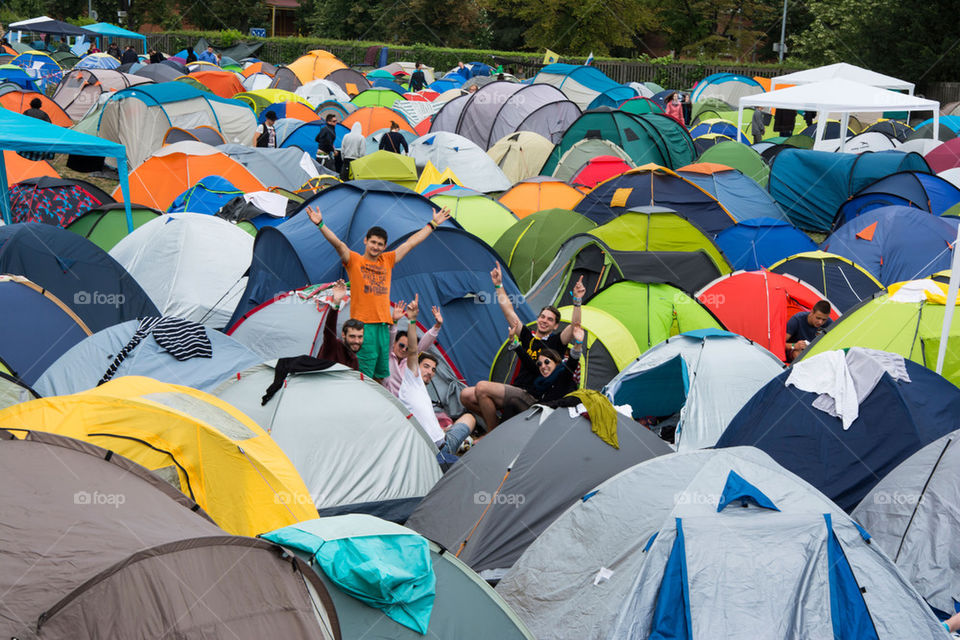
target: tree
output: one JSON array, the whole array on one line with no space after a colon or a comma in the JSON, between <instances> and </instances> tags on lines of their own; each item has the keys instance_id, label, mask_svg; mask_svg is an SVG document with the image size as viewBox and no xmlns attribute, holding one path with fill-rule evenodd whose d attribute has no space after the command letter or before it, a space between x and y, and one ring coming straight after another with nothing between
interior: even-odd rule
<instances>
[{"instance_id":1,"label":"tree","mask_svg":"<svg viewBox=\"0 0 960 640\"><path fill-rule=\"evenodd\" d=\"M422 43L445 47L481 47L489 44L489 40L484 42L483 34L490 33L485 14L476 0L467 0L463 3L452 0L399 0L386 20L388 26L387 31L396 42L403 44Z\"/></svg>"},{"instance_id":2,"label":"tree","mask_svg":"<svg viewBox=\"0 0 960 640\"><path fill-rule=\"evenodd\" d=\"M391 37L384 34L385 5L378 0L316 0L315 9L312 15L307 18L306 29L310 35L327 38L347 40L379 40Z\"/></svg>"},{"instance_id":3,"label":"tree","mask_svg":"<svg viewBox=\"0 0 960 640\"><path fill-rule=\"evenodd\" d=\"M680 51L687 55L703 55L712 56L727 54L739 59L750 55L765 44L773 31L779 32L781 0L658 0L656 13L659 26L667 35L669 45L676 51Z\"/></svg>"},{"instance_id":4,"label":"tree","mask_svg":"<svg viewBox=\"0 0 960 640\"><path fill-rule=\"evenodd\" d=\"M250 26L260 26L267 22L269 13L267 8L261 0L203 0L199 2L181 2L181 9L186 20L201 30L222 30L235 29L246 34ZM146 0L135 0L141 2Z\"/></svg>"}]
</instances>

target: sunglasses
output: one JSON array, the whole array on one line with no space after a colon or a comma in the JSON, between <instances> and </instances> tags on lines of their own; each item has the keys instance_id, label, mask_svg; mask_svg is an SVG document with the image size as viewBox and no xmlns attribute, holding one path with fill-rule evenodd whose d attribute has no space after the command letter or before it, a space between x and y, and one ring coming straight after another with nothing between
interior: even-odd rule
<instances>
[{"instance_id":1,"label":"sunglasses","mask_svg":"<svg viewBox=\"0 0 960 640\"><path fill-rule=\"evenodd\" d=\"M549 364L553 364L553 361L549 359L543 359L537 361L537 366L542 368L543 367Z\"/></svg>"}]
</instances>

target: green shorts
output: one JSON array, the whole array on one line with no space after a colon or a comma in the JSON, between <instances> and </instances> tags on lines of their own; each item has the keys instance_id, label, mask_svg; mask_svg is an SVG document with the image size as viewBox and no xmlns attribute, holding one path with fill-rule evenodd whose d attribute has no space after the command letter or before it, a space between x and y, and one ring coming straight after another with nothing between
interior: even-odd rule
<instances>
[{"instance_id":1,"label":"green shorts","mask_svg":"<svg viewBox=\"0 0 960 640\"><path fill-rule=\"evenodd\" d=\"M378 379L384 379L390 376L389 360L390 342L390 325L386 323L366 323L364 327L363 343L357 354L360 371L366 376Z\"/></svg>"}]
</instances>

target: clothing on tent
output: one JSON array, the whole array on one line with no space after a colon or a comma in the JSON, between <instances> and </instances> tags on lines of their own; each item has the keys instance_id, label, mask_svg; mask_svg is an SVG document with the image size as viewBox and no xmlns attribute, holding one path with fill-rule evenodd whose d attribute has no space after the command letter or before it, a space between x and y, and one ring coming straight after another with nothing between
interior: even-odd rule
<instances>
[{"instance_id":1,"label":"clothing on tent","mask_svg":"<svg viewBox=\"0 0 960 640\"><path fill-rule=\"evenodd\" d=\"M196 357L212 358L212 349L210 341L202 325L178 318L168 317L148 317L141 320L137 330L129 341L117 355L97 385L101 385L111 380L120 366L132 350L138 346L142 340L152 333L158 344L178 360L183 361Z\"/></svg>"},{"instance_id":2,"label":"clothing on tent","mask_svg":"<svg viewBox=\"0 0 960 640\"><path fill-rule=\"evenodd\" d=\"M608 398L596 390L586 389L573 390L569 395L579 399L586 410L587 416L592 425L591 430L602 440L615 448L620 449L617 431L617 412Z\"/></svg>"},{"instance_id":3,"label":"clothing on tent","mask_svg":"<svg viewBox=\"0 0 960 640\"><path fill-rule=\"evenodd\" d=\"M283 385L288 375L292 373L320 371L328 369L336 363L329 360L323 360L310 356L305 355L278 359L275 368L274 380L267 388L261 400L261 405L266 405L269 401Z\"/></svg>"}]
</instances>

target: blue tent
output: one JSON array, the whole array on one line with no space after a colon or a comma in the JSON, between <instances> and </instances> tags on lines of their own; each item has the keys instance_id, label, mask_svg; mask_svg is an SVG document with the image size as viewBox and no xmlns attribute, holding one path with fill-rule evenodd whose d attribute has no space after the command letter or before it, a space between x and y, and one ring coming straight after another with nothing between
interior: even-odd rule
<instances>
[{"instance_id":1,"label":"blue tent","mask_svg":"<svg viewBox=\"0 0 960 640\"><path fill-rule=\"evenodd\" d=\"M757 87L762 91L762 85L756 80L752 78L733 73L722 72L709 75L698 82L694 88L691 98L691 102L698 102L703 98L703 94L706 89L712 85L717 85L729 82L738 82Z\"/></svg>"},{"instance_id":2,"label":"blue tent","mask_svg":"<svg viewBox=\"0 0 960 640\"><path fill-rule=\"evenodd\" d=\"M720 121L702 122L690 129L690 133L691 137L696 138L703 135L712 134L717 134L725 136L733 140L737 140L749 145L751 143L744 134L732 123L721 119Z\"/></svg>"},{"instance_id":3,"label":"blue tent","mask_svg":"<svg viewBox=\"0 0 960 640\"><path fill-rule=\"evenodd\" d=\"M840 205L864 187L884 177L903 171L930 173L928 165L922 157L914 153L905 154L897 151L869 152L860 154L838 153L786 148L777 154L772 163L768 187L771 194L797 228L809 231L828 232Z\"/></svg>"},{"instance_id":4,"label":"blue tent","mask_svg":"<svg viewBox=\"0 0 960 640\"><path fill-rule=\"evenodd\" d=\"M310 154L312 157L316 155L318 148L318 144L316 138L322 127L326 126L323 121L317 121L305 122L288 133L285 137L277 146L281 148L296 147ZM345 126L339 123L335 126L336 134L334 145L339 148L341 146L343 137L351 130Z\"/></svg>"},{"instance_id":5,"label":"blue tent","mask_svg":"<svg viewBox=\"0 0 960 640\"><path fill-rule=\"evenodd\" d=\"M484 63L476 61L467 63L471 73L471 77L482 76L491 76L493 71L492 67Z\"/></svg>"},{"instance_id":6,"label":"blue tent","mask_svg":"<svg viewBox=\"0 0 960 640\"><path fill-rule=\"evenodd\" d=\"M939 123L941 128L947 128L951 130L955 133L960 133L960 116L954 115L944 115L939 118ZM919 130L923 127L928 126L932 129L933 119L931 118L913 126L914 130Z\"/></svg>"},{"instance_id":7,"label":"blue tent","mask_svg":"<svg viewBox=\"0 0 960 640\"><path fill-rule=\"evenodd\" d=\"M587 110L605 106L616 109L625 101L639 96L636 90L630 86L620 85L619 86L608 89L601 93L588 105Z\"/></svg>"},{"instance_id":8,"label":"blue tent","mask_svg":"<svg viewBox=\"0 0 960 640\"><path fill-rule=\"evenodd\" d=\"M371 87L388 89L402 96L407 90L403 87L395 82L393 82L384 78L375 78L371 83Z\"/></svg>"},{"instance_id":9,"label":"blue tent","mask_svg":"<svg viewBox=\"0 0 960 640\"><path fill-rule=\"evenodd\" d=\"M110 42L115 38L120 38L137 40L141 41L143 48L143 53L146 53L146 36L120 27L109 23L98 23L90 25L85 25L83 29L99 34L104 37Z\"/></svg>"},{"instance_id":10,"label":"blue tent","mask_svg":"<svg viewBox=\"0 0 960 640\"><path fill-rule=\"evenodd\" d=\"M465 80L460 74L453 74L437 80L436 80L428 86L429 89L441 93L449 90L458 88L462 86Z\"/></svg>"},{"instance_id":11,"label":"blue tent","mask_svg":"<svg viewBox=\"0 0 960 640\"><path fill-rule=\"evenodd\" d=\"M753 218L771 218L786 221L786 217L780 208L767 191L754 180L735 169L717 170L706 173L695 169L698 165L691 165L686 171L683 167L677 171L679 175L692 182L716 198L731 214L738 222Z\"/></svg>"},{"instance_id":12,"label":"blue tent","mask_svg":"<svg viewBox=\"0 0 960 640\"><path fill-rule=\"evenodd\" d=\"M830 235L822 245L823 250L848 258L869 271L885 286L898 282L923 278L950 267L953 243L956 239L960 219L939 217L912 207L898 206L887 206L875 209L857 217Z\"/></svg>"},{"instance_id":13,"label":"blue tent","mask_svg":"<svg viewBox=\"0 0 960 640\"><path fill-rule=\"evenodd\" d=\"M609 90L624 86L610 78L600 70L592 66L561 63L553 63L543 67L538 74L557 75L565 76L558 87L562 91L565 83L572 81L601 94ZM537 82L536 75L533 82Z\"/></svg>"},{"instance_id":14,"label":"blue tent","mask_svg":"<svg viewBox=\"0 0 960 640\"><path fill-rule=\"evenodd\" d=\"M74 69L103 69L112 70L117 69L120 65L120 61L111 55L106 53L95 53L84 56L74 67Z\"/></svg>"},{"instance_id":15,"label":"blue tent","mask_svg":"<svg viewBox=\"0 0 960 640\"><path fill-rule=\"evenodd\" d=\"M244 193L223 177L212 175L203 178L178 196L167 210L169 213L184 212L200 213L212 215L219 211L222 206L234 198Z\"/></svg>"},{"instance_id":16,"label":"blue tent","mask_svg":"<svg viewBox=\"0 0 960 640\"><path fill-rule=\"evenodd\" d=\"M130 319L151 315L159 315L156 307L133 277L108 254L84 237L52 225L37 223L21 223L12 225L0 226L0 273L21 275L50 291L80 317L90 330L96 331Z\"/></svg>"},{"instance_id":17,"label":"blue tent","mask_svg":"<svg viewBox=\"0 0 960 640\"><path fill-rule=\"evenodd\" d=\"M794 255L770 267L771 272L795 277L811 285L823 294L841 313L845 313L855 306L882 290L882 286L866 269L843 257L819 251L813 251Z\"/></svg>"},{"instance_id":18,"label":"blue tent","mask_svg":"<svg viewBox=\"0 0 960 640\"><path fill-rule=\"evenodd\" d=\"M30 91L40 91L34 80L23 68L15 65L5 64L0 67L0 82L8 82L13 83L25 90Z\"/></svg>"},{"instance_id":19,"label":"blue tent","mask_svg":"<svg viewBox=\"0 0 960 640\"><path fill-rule=\"evenodd\" d=\"M960 201L960 189L938 175L909 171L894 174L881 179L865 187L839 208L834 223L834 228L840 227L863 213L883 206L898 205L914 207L940 216Z\"/></svg>"},{"instance_id":20,"label":"blue tent","mask_svg":"<svg viewBox=\"0 0 960 640\"><path fill-rule=\"evenodd\" d=\"M42 91L46 91L47 87L58 85L62 78L62 69L51 56L43 52L37 51L28 51L17 56L9 62L12 64L31 71L27 72L32 76Z\"/></svg>"},{"instance_id":21,"label":"blue tent","mask_svg":"<svg viewBox=\"0 0 960 640\"><path fill-rule=\"evenodd\" d=\"M120 185L124 198L128 232L133 230L132 212L130 206L130 197L126 151L123 145L65 128L4 109L0 109L0 150L10 150L19 152L64 153L79 155L117 158ZM11 224L11 213L6 166L0 153L0 209L7 224Z\"/></svg>"},{"instance_id":22,"label":"blue tent","mask_svg":"<svg viewBox=\"0 0 960 640\"><path fill-rule=\"evenodd\" d=\"M810 483L849 513L876 483L900 463L922 447L954 430L960 410L960 389L922 365L905 359L906 370L911 382L897 381L885 372L874 389L859 405L859 417L844 431L841 419L811 406L818 394L803 391L785 384L792 371L785 371L759 391L733 419L717 443L718 448L748 445L762 449L784 467Z\"/></svg>"},{"instance_id":23,"label":"blue tent","mask_svg":"<svg viewBox=\"0 0 960 640\"><path fill-rule=\"evenodd\" d=\"M798 253L817 250L817 246L808 236L785 221L769 218L753 218L738 223L720 232L716 237L716 243L727 258L734 270L753 271L768 267L781 260Z\"/></svg>"}]
</instances>

